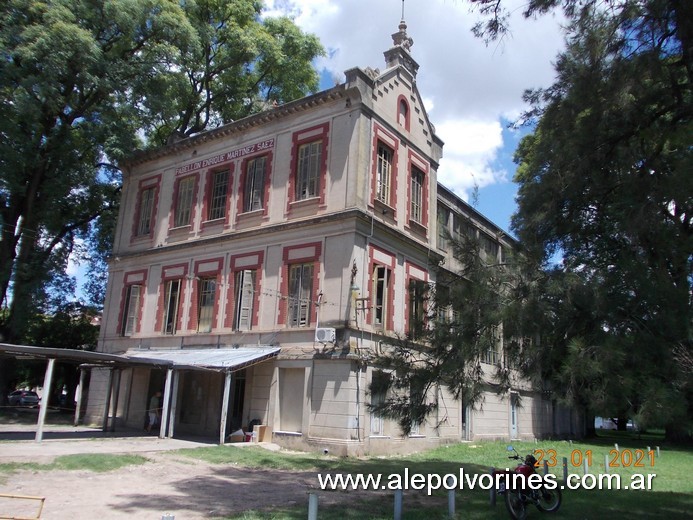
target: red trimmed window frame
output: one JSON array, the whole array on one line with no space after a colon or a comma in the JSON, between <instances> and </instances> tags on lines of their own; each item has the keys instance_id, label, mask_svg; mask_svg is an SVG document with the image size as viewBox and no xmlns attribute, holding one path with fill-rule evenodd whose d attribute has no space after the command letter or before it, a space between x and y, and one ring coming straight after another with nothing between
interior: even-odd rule
<instances>
[{"instance_id":1,"label":"red trimmed window frame","mask_svg":"<svg viewBox=\"0 0 693 520\"><path fill-rule=\"evenodd\" d=\"M255 293L253 296L253 313L251 321L251 328L256 328L259 323L260 297L264 259L264 251L259 251L235 255L230 256L229 267L229 277L227 295L228 308L226 312L224 328L233 328L234 324L234 317L236 313L236 277L238 272L246 270L256 270L255 287ZM256 262L241 265L239 261L251 257L258 257Z\"/></svg>"},{"instance_id":2,"label":"red trimmed window frame","mask_svg":"<svg viewBox=\"0 0 693 520\"><path fill-rule=\"evenodd\" d=\"M172 199L171 208L169 216L169 232L176 230L191 229L195 221L198 207L197 202L199 186L200 173L198 172L193 174L181 175L175 179L174 189ZM180 226L175 226L175 215L179 191L180 183L189 178L193 178L194 182L189 221L188 223Z\"/></svg>"},{"instance_id":3,"label":"red trimmed window frame","mask_svg":"<svg viewBox=\"0 0 693 520\"><path fill-rule=\"evenodd\" d=\"M274 152L272 150L244 157L242 161L241 167L238 194L237 215L237 219L244 215L248 215L260 213L264 217L268 215L268 210L270 193L272 168ZM262 209L248 212L245 211L245 204L247 173L247 169L248 163L263 156L266 157Z\"/></svg>"},{"instance_id":4,"label":"red trimmed window frame","mask_svg":"<svg viewBox=\"0 0 693 520\"><path fill-rule=\"evenodd\" d=\"M386 331L394 331L394 290L396 259L396 255L386 250L374 245L370 245L369 252L369 262L368 293L369 301L367 317L367 322L375 329ZM389 270L389 277L387 283L387 307L385 317L385 323L381 326L375 324L375 300L376 296L373 292L374 286L374 277L375 267L382 266ZM376 251L388 257L389 261L386 262L375 257Z\"/></svg>"},{"instance_id":5,"label":"red trimmed window frame","mask_svg":"<svg viewBox=\"0 0 693 520\"><path fill-rule=\"evenodd\" d=\"M140 296L137 320L132 334L137 334L141 332L142 315L144 310L144 296L146 292L148 269L141 269L132 271L125 272L123 276L123 286L121 293L118 321L118 335L125 337L124 328L125 309L127 304L128 289L134 285L139 285L143 288ZM128 278L137 276L141 274L141 279L138 280L128 281Z\"/></svg>"},{"instance_id":6,"label":"red trimmed window frame","mask_svg":"<svg viewBox=\"0 0 693 520\"><path fill-rule=\"evenodd\" d=\"M202 205L202 214L204 219L201 224L202 229L222 223L226 225L229 221L230 205L233 190L234 168L235 164L231 163L220 167L211 168L205 172L205 187ZM226 198L224 214L223 218L208 220L208 214L211 206L214 175L222 171L226 171L228 176ZM177 193L173 196L177 198Z\"/></svg>"},{"instance_id":7,"label":"red trimmed window frame","mask_svg":"<svg viewBox=\"0 0 693 520\"><path fill-rule=\"evenodd\" d=\"M420 266L410 261L405 261L405 268L406 278L405 282L406 296L404 300L404 306L405 328L406 333L410 335L410 296L409 292L410 284L413 281L428 283L429 281L429 275L427 270ZM418 276L418 272L423 272L423 277Z\"/></svg>"},{"instance_id":8,"label":"red trimmed window frame","mask_svg":"<svg viewBox=\"0 0 693 520\"><path fill-rule=\"evenodd\" d=\"M200 332L200 334L207 334L212 332L218 328L218 315L221 291L221 277L224 265L224 257L216 257L214 258L199 260L195 261L193 273L195 277L192 284L191 297L191 305L188 320L188 325L187 330L197 332L199 317L198 303L200 279L205 278L214 278L216 284L212 320L211 331L207 332ZM201 271L201 265L217 262L216 268L208 270Z\"/></svg>"},{"instance_id":9,"label":"red trimmed window frame","mask_svg":"<svg viewBox=\"0 0 693 520\"><path fill-rule=\"evenodd\" d=\"M391 217L396 221L397 213L398 160L400 141L395 135L389 132L383 127L375 122L373 131L372 150L371 185L371 196L370 198L372 207L382 213L385 209L392 213ZM392 160L390 176L390 193L388 202L383 202L377 198L378 157L378 150L380 143L392 151Z\"/></svg>"},{"instance_id":10,"label":"red trimmed window frame","mask_svg":"<svg viewBox=\"0 0 693 520\"><path fill-rule=\"evenodd\" d=\"M287 325L289 288L289 273L291 265L313 263L312 298L315 300L319 291L320 270L322 250L322 242L313 242L298 245L285 247L283 250L283 261L281 271L280 289L282 297L280 300L277 322L278 325ZM317 323L317 307L313 302L310 312L310 324ZM306 254L302 256L296 256L291 259L292 251L313 248L312 254Z\"/></svg>"},{"instance_id":11,"label":"red trimmed window frame","mask_svg":"<svg viewBox=\"0 0 693 520\"><path fill-rule=\"evenodd\" d=\"M157 308L155 326L155 332L166 334L163 329L164 325L165 303L165 287L167 282L174 280L181 280L181 284L178 303L176 326L176 331L183 331L183 308L186 296L188 273L189 267L188 263L180 263L168 265L162 267L161 278L159 289L159 294L157 302ZM166 275L167 270L172 270L175 269L182 269L182 274Z\"/></svg>"},{"instance_id":12,"label":"red trimmed window frame","mask_svg":"<svg viewBox=\"0 0 693 520\"><path fill-rule=\"evenodd\" d=\"M292 138L292 144L290 160L290 172L288 186L287 214L291 214L292 206L296 205L311 204L316 204L320 207L325 206L325 196L327 181L327 172L330 124L327 122L322 124L300 130L293 133ZM298 171L298 151L300 146L318 141L322 141L322 149L320 170L318 180L319 184L318 191L318 196L299 200L296 199L296 188Z\"/></svg>"},{"instance_id":13,"label":"red trimmed window frame","mask_svg":"<svg viewBox=\"0 0 693 520\"><path fill-rule=\"evenodd\" d=\"M429 195L429 185L430 181L428 164L420 157L412 151L408 150L407 203L407 224L412 228L426 236L428 231ZM423 177L422 182L421 221L413 220L411 214L412 192L412 180L414 167L421 172Z\"/></svg>"},{"instance_id":14,"label":"red trimmed window frame","mask_svg":"<svg viewBox=\"0 0 693 520\"><path fill-rule=\"evenodd\" d=\"M406 131L410 131L410 127L411 115L410 105L407 99L404 95L399 95L397 101L397 120L399 125L405 128ZM402 121L402 112L401 108L403 104L405 108L404 121Z\"/></svg>"},{"instance_id":15,"label":"red trimmed window frame","mask_svg":"<svg viewBox=\"0 0 693 520\"><path fill-rule=\"evenodd\" d=\"M136 197L135 213L131 233L131 243L138 240L151 240L154 235L159 200L160 186L163 175L159 174L139 181ZM151 187L154 191L153 202L150 219L150 230L148 234L141 235L137 235L139 224L142 200L142 193Z\"/></svg>"}]
</instances>

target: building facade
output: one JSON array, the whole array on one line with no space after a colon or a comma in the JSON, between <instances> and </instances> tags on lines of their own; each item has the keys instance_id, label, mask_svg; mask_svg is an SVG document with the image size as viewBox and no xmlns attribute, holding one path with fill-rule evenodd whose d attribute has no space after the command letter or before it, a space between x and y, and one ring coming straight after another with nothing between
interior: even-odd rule
<instances>
[{"instance_id":1,"label":"building facade","mask_svg":"<svg viewBox=\"0 0 693 520\"><path fill-rule=\"evenodd\" d=\"M482 411L473 411L441 390L436 395L442 415L403 438L396 425L370 413L367 405L378 397L367 390L380 371L368 362L370 355L409 331L419 303L409 288L413 282L435 283L434 265L449 256L441 230L461 214L475 223L499 254L513 243L498 229L436 181L443 146L425 109L415 82L418 66L409 53L411 44L403 21L385 57L385 71L355 68L346 71L344 84L152 151L137 154L123 165L123 190L98 350L168 362L164 365L139 366L123 371L116 380L105 370L92 370L87 418L95 421L103 416L106 401L119 394L113 413L119 422L134 428L142 424L151 394L163 389L167 432L226 437L227 433L256 424L265 425L265 439L289 447L330 449L332 453L355 454L418 450L443 442L489 438L527 438L566 434L576 427L570 415L523 388L522 407L513 397L502 399L489 391Z\"/></svg>"}]
</instances>

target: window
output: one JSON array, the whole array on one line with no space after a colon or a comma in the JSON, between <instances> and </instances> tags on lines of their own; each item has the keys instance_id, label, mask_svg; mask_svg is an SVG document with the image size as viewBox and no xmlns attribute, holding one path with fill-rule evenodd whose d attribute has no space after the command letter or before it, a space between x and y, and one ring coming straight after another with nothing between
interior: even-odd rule
<instances>
[{"instance_id":1,"label":"window","mask_svg":"<svg viewBox=\"0 0 693 520\"><path fill-rule=\"evenodd\" d=\"M390 378L387 373L380 371L374 371L372 377L370 388L371 400L371 406L370 421L371 425L370 430L370 435L384 435L384 423L382 415L376 410L374 408L385 403L387 393L387 389L390 383Z\"/></svg>"},{"instance_id":2,"label":"window","mask_svg":"<svg viewBox=\"0 0 693 520\"><path fill-rule=\"evenodd\" d=\"M493 339L487 350L483 354L482 361L488 364L496 365L500 364L500 358L501 344L502 340L497 330L494 329L492 333Z\"/></svg>"},{"instance_id":3,"label":"window","mask_svg":"<svg viewBox=\"0 0 693 520\"><path fill-rule=\"evenodd\" d=\"M146 236L150 235L152 228L153 214L155 198L155 187L150 187L140 191L139 206L139 213L136 230L136 236Z\"/></svg>"},{"instance_id":4,"label":"window","mask_svg":"<svg viewBox=\"0 0 693 520\"><path fill-rule=\"evenodd\" d=\"M235 273L235 291L234 302L235 300L233 329L239 331L246 331L251 330L255 295L256 271L252 270L242 270Z\"/></svg>"},{"instance_id":5,"label":"window","mask_svg":"<svg viewBox=\"0 0 693 520\"><path fill-rule=\"evenodd\" d=\"M177 329L179 302L181 283L181 279L176 279L165 282L164 295L164 334L175 334Z\"/></svg>"},{"instance_id":6,"label":"window","mask_svg":"<svg viewBox=\"0 0 693 520\"><path fill-rule=\"evenodd\" d=\"M125 300L125 306L123 314L123 321L121 330L123 336L130 336L135 332L139 316L141 292L142 286L137 284L127 285Z\"/></svg>"},{"instance_id":7,"label":"window","mask_svg":"<svg viewBox=\"0 0 693 520\"><path fill-rule=\"evenodd\" d=\"M266 162L267 158L263 156L251 160L247 162L244 192L244 201L243 206L244 212L248 212L263 209L263 204L265 185L265 176Z\"/></svg>"},{"instance_id":8,"label":"window","mask_svg":"<svg viewBox=\"0 0 693 520\"><path fill-rule=\"evenodd\" d=\"M425 309L426 289L426 283L420 280L410 279L409 284L409 313L408 320L409 324L408 331L410 339L414 340L421 338L423 330L425 329Z\"/></svg>"},{"instance_id":9,"label":"window","mask_svg":"<svg viewBox=\"0 0 693 520\"><path fill-rule=\"evenodd\" d=\"M226 214L226 206L229 178L229 170L224 170L211 173L210 202L207 218L209 220L215 220L224 218Z\"/></svg>"},{"instance_id":10,"label":"window","mask_svg":"<svg viewBox=\"0 0 693 520\"><path fill-rule=\"evenodd\" d=\"M450 210L444 206L439 205L437 215L437 227L438 245L437 243L439 249L447 249L449 240L448 221L449 223Z\"/></svg>"},{"instance_id":11,"label":"window","mask_svg":"<svg viewBox=\"0 0 693 520\"><path fill-rule=\"evenodd\" d=\"M287 323L290 327L306 327L310 325L310 318L312 294L313 276L313 264L295 264L289 266L288 318Z\"/></svg>"},{"instance_id":12,"label":"window","mask_svg":"<svg viewBox=\"0 0 693 520\"><path fill-rule=\"evenodd\" d=\"M489 236L482 232L480 232L479 237L482 255L489 261L496 261L498 256L498 249L499 245Z\"/></svg>"},{"instance_id":13,"label":"window","mask_svg":"<svg viewBox=\"0 0 693 520\"><path fill-rule=\"evenodd\" d=\"M415 167L412 167L411 180L410 218L417 223L423 223L423 198L424 188L423 190L424 175L422 171Z\"/></svg>"},{"instance_id":14,"label":"window","mask_svg":"<svg viewBox=\"0 0 693 520\"><path fill-rule=\"evenodd\" d=\"M379 328L386 328L388 306L389 290L389 285L390 271L384 265L375 265L373 272L373 287L372 291L373 297L373 325Z\"/></svg>"},{"instance_id":15,"label":"window","mask_svg":"<svg viewBox=\"0 0 693 520\"><path fill-rule=\"evenodd\" d=\"M298 149L296 189L295 200L302 200L319 196L319 181L322 159L322 141L316 141L309 143L300 145Z\"/></svg>"},{"instance_id":16,"label":"window","mask_svg":"<svg viewBox=\"0 0 693 520\"><path fill-rule=\"evenodd\" d=\"M376 181L376 199L384 203L389 205L390 203L392 179L392 169L393 153L391 149L381 143L378 144L377 158Z\"/></svg>"},{"instance_id":17,"label":"window","mask_svg":"<svg viewBox=\"0 0 693 520\"><path fill-rule=\"evenodd\" d=\"M212 328L214 309L214 305L216 298L216 278L201 278L198 282L198 323L197 332L210 332Z\"/></svg>"},{"instance_id":18,"label":"window","mask_svg":"<svg viewBox=\"0 0 693 520\"><path fill-rule=\"evenodd\" d=\"M407 103L403 98L400 97L398 107L398 120L399 124L409 130L409 117L408 115L409 111Z\"/></svg>"},{"instance_id":19,"label":"window","mask_svg":"<svg viewBox=\"0 0 693 520\"><path fill-rule=\"evenodd\" d=\"M195 182L195 176L190 176L179 180L177 188L177 192L175 197L174 218L174 227L181 227L190 225L191 221L194 188Z\"/></svg>"}]
</instances>

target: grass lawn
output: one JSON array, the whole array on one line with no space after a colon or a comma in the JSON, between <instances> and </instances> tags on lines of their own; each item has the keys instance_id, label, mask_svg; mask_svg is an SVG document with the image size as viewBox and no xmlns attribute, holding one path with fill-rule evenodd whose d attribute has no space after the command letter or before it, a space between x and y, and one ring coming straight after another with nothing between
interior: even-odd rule
<instances>
[{"instance_id":1,"label":"grass lawn","mask_svg":"<svg viewBox=\"0 0 693 520\"><path fill-rule=\"evenodd\" d=\"M657 518L670 520L690 518L693 510L693 479L689 476L693 465L693 449L665 445L660 437L616 432L603 432L601 436L588 442L549 441L512 443L521 455L531 452L555 465L549 469L562 482L562 458L568 458L568 473L583 475L582 461L590 459L589 473L593 475L604 474L606 465L610 474L620 474L622 484L629 484L634 474L657 474L652 479L652 490L616 489L609 490L563 489L563 502L559 511L550 516L557 519L588 519L626 516L630 520ZM216 446L169 452L171 456L191 458L213 464L269 469L317 471L322 474L364 475L379 476L385 484L396 475L412 474L459 475L461 467L469 476L487 474L491 466L500 468L513 467L517 462L507 460L506 442L478 442L444 446L425 452L408 456L368 458L340 458L313 453L295 453L273 452L257 447ZM7 478L15 470L87 469L93 471L109 471L126 465L147 463L147 459L138 455L105 455L86 454L59 457L51 464L0 464L0 479ZM318 516L321 520L389 519L393 517L393 491L377 492L361 492L345 507L320 504ZM489 505L489 491L480 489L469 490L465 484L465 489L456 491L456 518L475 519L500 519L509 517L501 496L496 506ZM428 496L423 491L404 491L403 519L447 519L447 490L439 490ZM231 518L250 520L281 520L306 519L308 503L306 495L305 502L286 509L268 507L261 511L249 511ZM316 477L315 489L320 501L328 502L330 491L321 491ZM539 518L541 513L530 505L529 518Z\"/></svg>"},{"instance_id":2,"label":"grass lawn","mask_svg":"<svg viewBox=\"0 0 693 520\"><path fill-rule=\"evenodd\" d=\"M665 519L690 518L693 510L693 479L689 476L693 465L693 449L665 446L660 437L640 435L628 432L605 432L589 442L545 441L536 443L518 442L512 444L521 455L533 452L555 465L549 469L562 484L562 458L568 458L568 474L583 475L583 462L587 457L591 462L589 473L593 475L605 474L605 464L609 473L620 475L622 485L630 486L634 474L646 475L653 474L651 490L621 489L603 490L593 489L563 490L563 502L559 511L551 516L562 519L588 519L626 516L630 519L660 518ZM403 475L407 469L410 474L459 474L460 468L471 474L488 473L490 467L513 467L515 461L508 461L505 442L480 442L445 446L419 454L400 457L359 459L327 457L315 454L292 454L267 452L261 448L239 449L229 446L184 450L175 453L213 463L268 468L302 470L317 470L323 473L361 474L380 475L384 482L394 474ZM393 493L374 493L372 499L361 497L348 506L319 506L320 520L384 519L393 518ZM456 518L483 519L509 518L501 496L495 507L489 504L489 491L463 489L456 492ZM404 491L403 519L428 519L447 518L447 491L441 489L428 497L424 492ZM230 517L248 520L291 519L305 519L307 514L307 503L290 509L270 509L262 511L250 511L238 516ZM528 516L538 518L542 513L530 506ZM331 492L316 490L319 498ZM587 484L592 485L596 481L588 476ZM660 445L659 457L655 452Z\"/></svg>"}]
</instances>

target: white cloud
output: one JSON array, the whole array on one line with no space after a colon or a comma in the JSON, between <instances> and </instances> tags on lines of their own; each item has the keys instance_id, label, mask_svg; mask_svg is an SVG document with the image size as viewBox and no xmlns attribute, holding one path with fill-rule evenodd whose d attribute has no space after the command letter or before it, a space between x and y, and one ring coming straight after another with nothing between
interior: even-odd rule
<instances>
[{"instance_id":1,"label":"white cloud","mask_svg":"<svg viewBox=\"0 0 693 520\"><path fill-rule=\"evenodd\" d=\"M506 180L506 172L493 170L490 166L495 160L499 151L503 145L501 124L497 121L451 119L436 126L437 134L445 141L444 154L438 173L438 180L457 194L466 199L468 194L475 186L481 188L499 181Z\"/></svg>"},{"instance_id":2,"label":"white cloud","mask_svg":"<svg viewBox=\"0 0 693 520\"><path fill-rule=\"evenodd\" d=\"M417 84L432 121L445 145L439 180L462 196L476 183L480 187L496 182L507 182L508 172L493 170L492 163L503 148L501 119L514 119L524 110L522 95L525 89L550 85L554 76L552 61L563 44L558 20L550 15L534 20L524 20L521 16L521 0L505 2L513 14L510 21L512 33L501 42L488 46L472 35L470 30L478 16L472 13L466 0L422 0L405 2L405 15L408 33L413 39L412 56L420 65ZM343 71L353 67L384 68L383 52L392 46L391 34L397 31L401 16L401 1L391 0L267 0L268 7L275 13L289 12L302 29L316 34L328 51L328 56L318 62L318 66L327 70L342 82Z\"/></svg>"}]
</instances>

